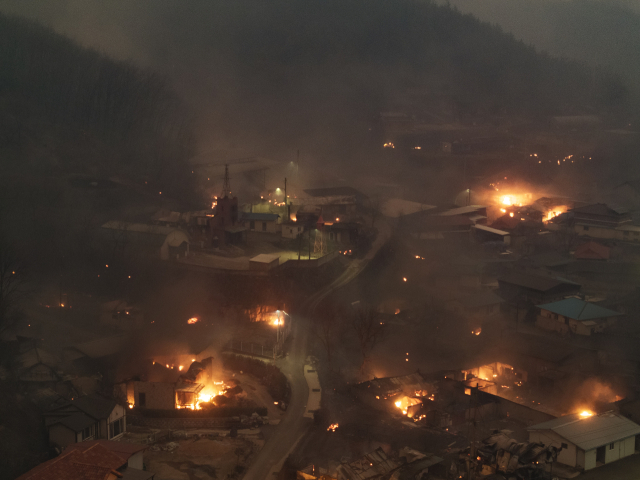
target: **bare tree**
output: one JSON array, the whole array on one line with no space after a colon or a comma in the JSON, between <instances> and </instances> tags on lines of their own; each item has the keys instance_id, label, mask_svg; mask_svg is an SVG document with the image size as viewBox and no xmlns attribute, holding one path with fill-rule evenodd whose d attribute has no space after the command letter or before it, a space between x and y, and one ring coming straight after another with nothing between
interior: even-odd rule
<instances>
[{"instance_id":1,"label":"bare tree","mask_svg":"<svg viewBox=\"0 0 640 480\"><path fill-rule=\"evenodd\" d=\"M369 211L371 218L371 229L375 228L375 220L382 215L381 205L381 201L380 196L376 195L369 198Z\"/></svg>"},{"instance_id":2,"label":"bare tree","mask_svg":"<svg viewBox=\"0 0 640 480\"><path fill-rule=\"evenodd\" d=\"M9 327L21 299L25 293L25 279L24 266L7 243L0 239L0 332Z\"/></svg>"},{"instance_id":3,"label":"bare tree","mask_svg":"<svg viewBox=\"0 0 640 480\"><path fill-rule=\"evenodd\" d=\"M327 355L327 360L330 365L333 353L338 339L339 339L341 330L341 320L342 314L334 304L328 303L321 308L313 320L312 332L324 349Z\"/></svg>"},{"instance_id":4,"label":"bare tree","mask_svg":"<svg viewBox=\"0 0 640 480\"><path fill-rule=\"evenodd\" d=\"M360 368L363 371L371 353L375 346L383 340L386 332L386 327L384 323L379 320L377 312L371 308L364 308L357 311L351 318L351 325L356 335L359 345L362 357L362 362Z\"/></svg>"}]
</instances>

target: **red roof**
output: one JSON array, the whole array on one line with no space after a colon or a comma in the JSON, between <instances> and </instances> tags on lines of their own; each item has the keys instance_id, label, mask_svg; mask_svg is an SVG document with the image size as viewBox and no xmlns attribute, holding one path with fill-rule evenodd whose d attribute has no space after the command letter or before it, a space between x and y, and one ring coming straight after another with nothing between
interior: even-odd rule
<instances>
[{"instance_id":1,"label":"red roof","mask_svg":"<svg viewBox=\"0 0 640 480\"><path fill-rule=\"evenodd\" d=\"M587 259L608 260L610 257L610 248L597 242L591 241L577 247L574 255L576 259Z\"/></svg>"},{"instance_id":2,"label":"red roof","mask_svg":"<svg viewBox=\"0 0 640 480\"><path fill-rule=\"evenodd\" d=\"M115 470L126 464L126 460L99 443L97 443L86 448L74 448L76 445L67 449L57 457L41 464L21 476L15 480L106 480L114 476L119 477L123 475Z\"/></svg>"},{"instance_id":3,"label":"red roof","mask_svg":"<svg viewBox=\"0 0 640 480\"><path fill-rule=\"evenodd\" d=\"M133 455L148 448L147 445L138 444L119 441L101 440L91 440L74 444L69 446L68 449L72 448L86 451L91 447L95 445L100 445L106 448L120 457L126 462Z\"/></svg>"}]
</instances>

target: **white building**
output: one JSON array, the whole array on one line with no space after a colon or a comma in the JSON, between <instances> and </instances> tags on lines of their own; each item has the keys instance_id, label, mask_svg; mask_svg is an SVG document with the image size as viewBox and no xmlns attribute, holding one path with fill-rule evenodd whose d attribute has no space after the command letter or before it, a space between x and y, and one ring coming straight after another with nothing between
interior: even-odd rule
<instances>
[{"instance_id":1,"label":"white building","mask_svg":"<svg viewBox=\"0 0 640 480\"><path fill-rule=\"evenodd\" d=\"M589 470L634 454L636 450L636 436L640 434L640 425L615 412L607 412L601 414L593 415L584 413L568 415L532 426L528 428L530 442L539 442L548 446L553 445L559 449L563 444L567 445L558 453L557 462L580 469Z\"/></svg>"}]
</instances>

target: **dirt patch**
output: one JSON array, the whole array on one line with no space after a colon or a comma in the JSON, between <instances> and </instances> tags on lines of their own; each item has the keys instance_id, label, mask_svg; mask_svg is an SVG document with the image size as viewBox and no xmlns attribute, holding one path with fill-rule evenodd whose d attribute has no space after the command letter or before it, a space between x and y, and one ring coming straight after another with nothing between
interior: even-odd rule
<instances>
[{"instance_id":1,"label":"dirt patch","mask_svg":"<svg viewBox=\"0 0 640 480\"><path fill-rule=\"evenodd\" d=\"M177 453L188 456L205 456L211 458L219 458L229 454L232 454L234 450L234 446L229 444L229 443L216 440L202 439L181 443L177 451Z\"/></svg>"},{"instance_id":2,"label":"dirt patch","mask_svg":"<svg viewBox=\"0 0 640 480\"><path fill-rule=\"evenodd\" d=\"M156 480L216 480L230 478L235 478L244 471L254 455L263 445L265 441L255 435L246 438L239 435L237 438L223 437L216 439L209 439L205 438L176 440L168 443L158 444L145 451L144 460L148 470L154 473Z\"/></svg>"}]
</instances>

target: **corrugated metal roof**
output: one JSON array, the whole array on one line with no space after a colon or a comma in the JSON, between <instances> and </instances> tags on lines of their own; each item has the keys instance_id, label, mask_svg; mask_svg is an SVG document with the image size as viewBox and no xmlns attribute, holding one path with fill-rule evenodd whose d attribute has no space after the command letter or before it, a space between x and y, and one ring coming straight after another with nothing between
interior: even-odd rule
<instances>
[{"instance_id":1,"label":"corrugated metal roof","mask_svg":"<svg viewBox=\"0 0 640 480\"><path fill-rule=\"evenodd\" d=\"M499 278L498 281L515 285L543 292L550 290L561 285L572 285L579 287L580 285L574 282L564 279L534 275L513 271Z\"/></svg>"},{"instance_id":2,"label":"corrugated metal roof","mask_svg":"<svg viewBox=\"0 0 640 480\"><path fill-rule=\"evenodd\" d=\"M483 209L486 209L486 206L482 205L469 205L469 206L454 208L440 213L437 215L443 216L462 215L464 214L475 213Z\"/></svg>"},{"instance_id":3,"label":"corrugated metal roof","mask_svg":"<svg viewBox=\"0 0 640 480\"><path fill-rule=\"evenodd\" d=\"M241 214L241 219L245 221L275 221L279 218L279 214L269 213L257 213L247 212Z\"/></svg>"},{"instance_id":4,"label":"corrugated metal roof","mask_svg":"<svg viewBox=\"0 0 640 480\"><path fill-rule=\"evenodd\" d=\"M586 451L640 434L640 426L623 416L612 411L589 417L583 417L579 414L566 415L553 420L532 426L527 430L551 430Z\"/></svg>"},{"instance_id":5,"label":"corrugated metal roof","mask_svg":"<svg viewBox=\"0 0 640 480\"><path fill-rule=\"evenodd\" d=\"M509 236L510 232L505 231L482 225L474 225L474 227L473 228L491 233L502 236Z\"/></svg>"},{"instance_id":6,"label":"corrugated metal roof","mask_svg":"<svg viewBox=\"0 0 640 480\"><path fill-rule=\"evenodd\" d=\"M583 300L575 298L568 298L560 301L539 305L536 307L576 320L588 320L612 317L622 315L622 313L616 312Z\"/></svg>"}]
</instances>

